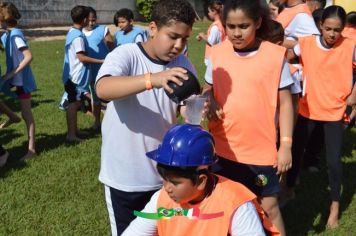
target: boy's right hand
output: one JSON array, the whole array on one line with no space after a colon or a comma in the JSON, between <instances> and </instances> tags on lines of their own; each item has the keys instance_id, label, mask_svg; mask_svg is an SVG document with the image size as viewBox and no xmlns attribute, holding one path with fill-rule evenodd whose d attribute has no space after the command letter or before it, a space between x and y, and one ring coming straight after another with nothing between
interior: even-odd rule
<instances>
[{"instance_id":1,"label":"boy's right hand","mask_svg":"<svg viewBox=\"0 0 356 236\"><path fill-rule=\"evenodd\" d=\"M156 73L151 74L151 82L153 87L158 88L163 88L170 93L173 93L173 90L169 87L168 82L171 81L179 85L179 86L183 85L183 83L180 79L176 78L179 77L185 80L188 80L187 70L183 68L179 67L173 67L175 68L168 69L164 71Z\"/></svg>"}]
</instances>

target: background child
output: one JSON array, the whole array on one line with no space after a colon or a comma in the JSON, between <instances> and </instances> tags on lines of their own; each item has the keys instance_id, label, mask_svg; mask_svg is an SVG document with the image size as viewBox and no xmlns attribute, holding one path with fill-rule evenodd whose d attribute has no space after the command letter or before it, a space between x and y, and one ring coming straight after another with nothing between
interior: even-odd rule
<instances>
[{"instance_id":1,"label":"background child","mask_svg":"<svg viewBox=\"0 0 356 236\"><path fill-rule=\"evenodd\" d=\"M0 143L0 168L4 166L6 164L9 154L2 146Z\"/></svg>"},{"instance_id":2,"label":"background child","mask_svg":"<svg viewBox=\"0 0 356 236\"><path fill-rule=\"evenodd\" d=\"M302 36L316 34L320 34L313 20L309 7L301 0L280 0L280 2L286 4L283 10L278 16L276 21L280 22L285 30L285 35L286 39L283 45L288 48L292 48L296 43L297 38Z\"/></svg>"},{"instance_id":3,"label":"background child","mask_svg":"<svg viewBox=\"0 0 356 236\"><path fill-rule=\"evenodd\" d=\"M133 13L130 9L124 8L116 12L114 16L114 23L118 28L119 26L119 31L116 32L114 38L116 47L127 43L134 43L143 42L147 40L147 36L145 31L141 27L135 26L133 24L134 17Z\"/></svg>"},{"instance_id":4,"label":"background child","mask_svg":"<svg viewBox=\"0 0 356 236\"><path fill-rule=\"evenodd\" d=\"M353 39L356 41L356 12L354 11L347 13L346 23L345 27L342 33L343 36L346 37Z\"/></svg>"},{"instance_id":5,"label":"background child","mask_svg":"<svg viewBox=\"0 0 356 236\"><path fill-rule=\"evenodd\" d=\"M324 9L326 5L326 0L307 0L305 1L307 5L308 6L311 13L313 13L315 10L320 9Z\"/></svg>"},{"instance_id":6,"label":"background child","mask_svg":"<svg viewBox=\"0 0 356 236\"><path fill-rule=\"evenodd\" d=\"M106 56L114 47L113 41L108 27L101 25L96 24L97 17L96 10L89 6L89 14L87 27L83 28L83 32L88 42L88 56L93 58L100 59L105 59ZM101 102L98 98L95 91L94 87L95 79L102 64L90 64L90 77L89 86L91 94L91 102L92 112L94 116L94 124L92 128L96 130L100 129Z\"/></svg>"},{"instance_id":7,"label":"background child","mask_svg":"<svg viewBox=\"0 0 356 236\"><path fill-rule=\"evenodd\" d=\"M2 76L2 80L7 81L8 79L10 84L16 87L16 93L20 103L22 116L26 124L28 139L28 151L20 160L24 161L30 159L36 155L35 144L35 124L31 107L31 94L36 88L34 77L30 67L30 63L33 59L26 40L21 30L16 27L21 16L18 10L14 4L8 2L0 3L0 20L1 26L6 32L1 36L1 41L6 51L6 59L7 69L6 74Z\"/></svg>"},{"instance_id":8,"label":"background child","mask_svg":"<svg viewBox=\"0 0 356 236\"><path fill-rule=\"evenodd\" d=\"M97 64L101 64L103 60L89 57L85 54L88 52L88 47L86 39L82 32L82 28L87 26L88 22L89 10L87 7L78 5L71 10L71 17L73 21L73 25L66 36L65 49L65 54L62 79L64 84L65 90L68 95L68 107L66 116L68 132L67 135L66 140L70 142L82 140L78 137L77 120L77 111L81 105L81 100L84 93L88 92L89 80L90 76L89 71L89 65L86 63Z\"/></svg>"},{"instance_id":9,"label":"background child","mask_svg":"<svg viewBox=\"0 0 356 236\"><path fill-rule=\"evenodd\" d=\"M286 48L261 40L269 38L270 26L270 15L268 9L258 0L234 0L228 2L224 7L223 21L226 28L227 40L212 49L211 60L207 67L205 78L205 93L210 97L211 109L208 115L210 129L215 139L217 154L220 158L218 164L213 168L219 174L244 184L257 195L262 207L269 218L284 236L285 234L283 220L278 206L277 195L280 191L278 174L285 172L291 167L291 147L293 124L293 107L289 87L294 83L285 56ZM277 108L279 109L280 139L280 149L276 151L276 134L275 117Z\"/></svg>"},{"instance_id":10,"label":"background child","mask_svg":"<svg viewBox=\"0 0 356 236\"><path fill-rule=\"evenodd\" d=\"M281 11L284 9L284 4L281 3L280 0L271 0L268 5L269 7L271 19L276 20L276 19Z\"/></svg>"},{"instance_id":11,"label":"background child","mask_svg":"<svg viewBox=\"0 0 356 236\"><path fill-rule=\"evenodd\" d=\"M213 21L208 30L207 34L203 33L199 33L196 37L198 41L204 41L206 45L205 48L205 59L204 61L207 66L207 61L210 55L210 51L212 46L220 43L225 39L225 32L224 27L221 22L221 16L223 9L223 3L218 0L214 0L209 2L207 6L209 19Z\"/></svg>"},{"instance_id":12,"label":"background child","mask_svg":"<svg viewBox=\"0 0 356 236\"><path fill-rule=\"evenodd\" d=\"M152 12L152 17L148 27L150 32L150 37L148 41L143 43L128 43L114 49L106 58L104 63L100 69L97 77L96 86L98 97L109 102L102 123L102 133L101 164L99 179L105 186L105 194L113 235L120 235L135 217L132 213L133 210L141 211L153 194L161 187L162 181L155 168L155 164L147 159L145 153L156 148L161 141L165 133L172 125L176 123L177 105L169 99L164 90L172 92L171 88L166 84L170 81L182 85L181 81L176 76L187 79L186 69L195 73L195 69L186 57L181 54L191 33L195 17L195 11L187 0L162 0L157 2Z\"/></svg>"},{"instance_id":13,"label":"background child","mask_svg":"<svg viewBox=\"0 0 356 236\"><path fill-rule=\"evenodd\" d=\"M210 133L195 125L184 124L175 126L168 131L164 138L162 143L157 149L146 154L151 159L157 162L157 169L163 180L163 187L153 195L150 201L141 213L161 214L160 208L169 211L176 209L182 209L182 214L176 213L170 219L160 219L154 220L137 217L122 235L158 235L170 235L174 236L183 235L187 236L204 235L224 236L229 235L265 235L256 207L261 210L256 201L256 196L243 185L213 174L208 167L217 161L214 150L214 140ZM217 214L222 213L224 214L211 219L202 219L204 214ZM199 211L199 215L191 214L184 214L184 210Z\"/></svg>"},{"instance_id":14,"label":"background child","mask_svg":"<svg viewBox=\"0 0 356 236\"><path fill-rule=\"evenodd\" d=\"M294 196L294 189L295 183L299 170L299 161L303 153L305 147L315 126L319 125L323 127L325 139L326 155L327 162L329 169L329 182L331 190L331 197L332 201L327 226L334 228L338 226L339 203L340 199L342 167L341 158L341 151L343 135L343 123L342 119L346 108L346 99L350 95L352 88L352 63L356 60L355 51L355 42L349 39L341 37L341 33L345 25L346 18L346 14L343 8L338 6L331 6L325 9L321 21L321 36L311 36L300 38L298 43L293 50L293 53L301 58L303 69L303 83L306 83L304 95L300 100L299 107L299 115L295 129L292 153L293 155L293 166L287 175L287 185L286 194L290 196Z\"/></svg>"}]
</instances>

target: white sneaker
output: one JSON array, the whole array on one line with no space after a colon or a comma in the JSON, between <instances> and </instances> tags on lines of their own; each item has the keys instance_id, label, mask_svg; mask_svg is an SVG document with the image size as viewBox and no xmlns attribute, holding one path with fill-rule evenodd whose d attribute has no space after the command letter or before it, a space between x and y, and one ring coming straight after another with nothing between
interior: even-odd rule
<instances>
[{"instance_id":1,"label":"white sneaker","mask_svg":"<svg viewBox=\"0 0 356 236\"><path fill-rule=\"evenodd\" d=\"M0 167L2 167L6 164L9 154L6 150L6 153L4 155L0 156Z\"/></svg>"}]
</instances>

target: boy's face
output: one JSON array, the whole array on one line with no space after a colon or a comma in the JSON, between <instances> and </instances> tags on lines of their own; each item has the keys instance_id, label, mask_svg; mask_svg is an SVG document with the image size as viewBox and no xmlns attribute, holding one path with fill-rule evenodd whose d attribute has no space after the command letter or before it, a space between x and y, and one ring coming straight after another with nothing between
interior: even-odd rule
<instances>
[{"instance_id":1,"label":"boy's face","mask_svg":"<svg viewBox=\"0 0 356 236\"><path fill-rule=\"evenodd\" d=\"M201 198L204 193L199 186L200 185L194 185L192 181L190 179L181 177L173 176L169 176L163 181L163 185L165 190L171 199L175 201L176 203L183 204L188 203Z\"/></svg>"},{"instance_id":2,"label":"boy's face","mask_svg":"<svg viewBox=\"0 0 356 236\"><path fill-rule=\"evenodd\" d=\"M132 20L127 20L126 18L122 17L118 17L118 27L119 27L121 31L125 31L126 32L130 31L132 26L133 22Z\"/></svg>"},{"instance_id":3,"label":"boy's face","mask_svg":"<svg viewBox=\"0 0 356 236\"><path fill-rule=\"evenodd\" d=\"M150 51L151 49L153 55L149 55L156 59L163 61L170 61L177 57L182 51L185 47L187 43L188 37L190 36L192 29L190 26L182 22L174 22L169 25L165 25L158 28L155 22L151 22L149 26L150 34L151 45Z\"/></svg>"}]
</instances>

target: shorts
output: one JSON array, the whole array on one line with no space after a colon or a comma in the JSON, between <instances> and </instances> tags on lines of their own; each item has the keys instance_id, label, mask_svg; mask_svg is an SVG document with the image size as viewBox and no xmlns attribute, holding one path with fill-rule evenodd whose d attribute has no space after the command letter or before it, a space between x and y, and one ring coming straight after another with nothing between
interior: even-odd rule
<instances>
[{"instance_id":1,"label":"shorts","mask_svg":"<svg viewBox=\"0 0 356 236\"><path fill-rule=\"evenodd\" d=\"M68 103L72 103L74 102L81 101L83 96L83 92L79 90L76 84L75 84L70 80L68 80L64 86L66 91L68 95L67 97L68 101Z\"/></svg>"},{"instance_id":2,"label":"shorts","mask_svg":"<svg viewBox=\"0 0 356 236\"><path fill-rule=\"evenodd\" d=\"M15 92L20 100L29 99L31 98L31 93L26 93L23 88L23 86L16 86L16 92Z\"/></svg>"},{"instance_id":3,"label":"shorts","mask_svg":"<svg viewBox=\"0 0 356 236\"><path fill-rule=\"evenodd\" d=\"M212 166L212 171L217 174L223 176L232 180L240 183L244 185L248 188L254 193L258 196L265 197L277 194L281 191L279 180L279 176L277 174L277 169L270 165L254 165L239 163L219 157L219 161Z\"/></svg>"}]
</instances>

